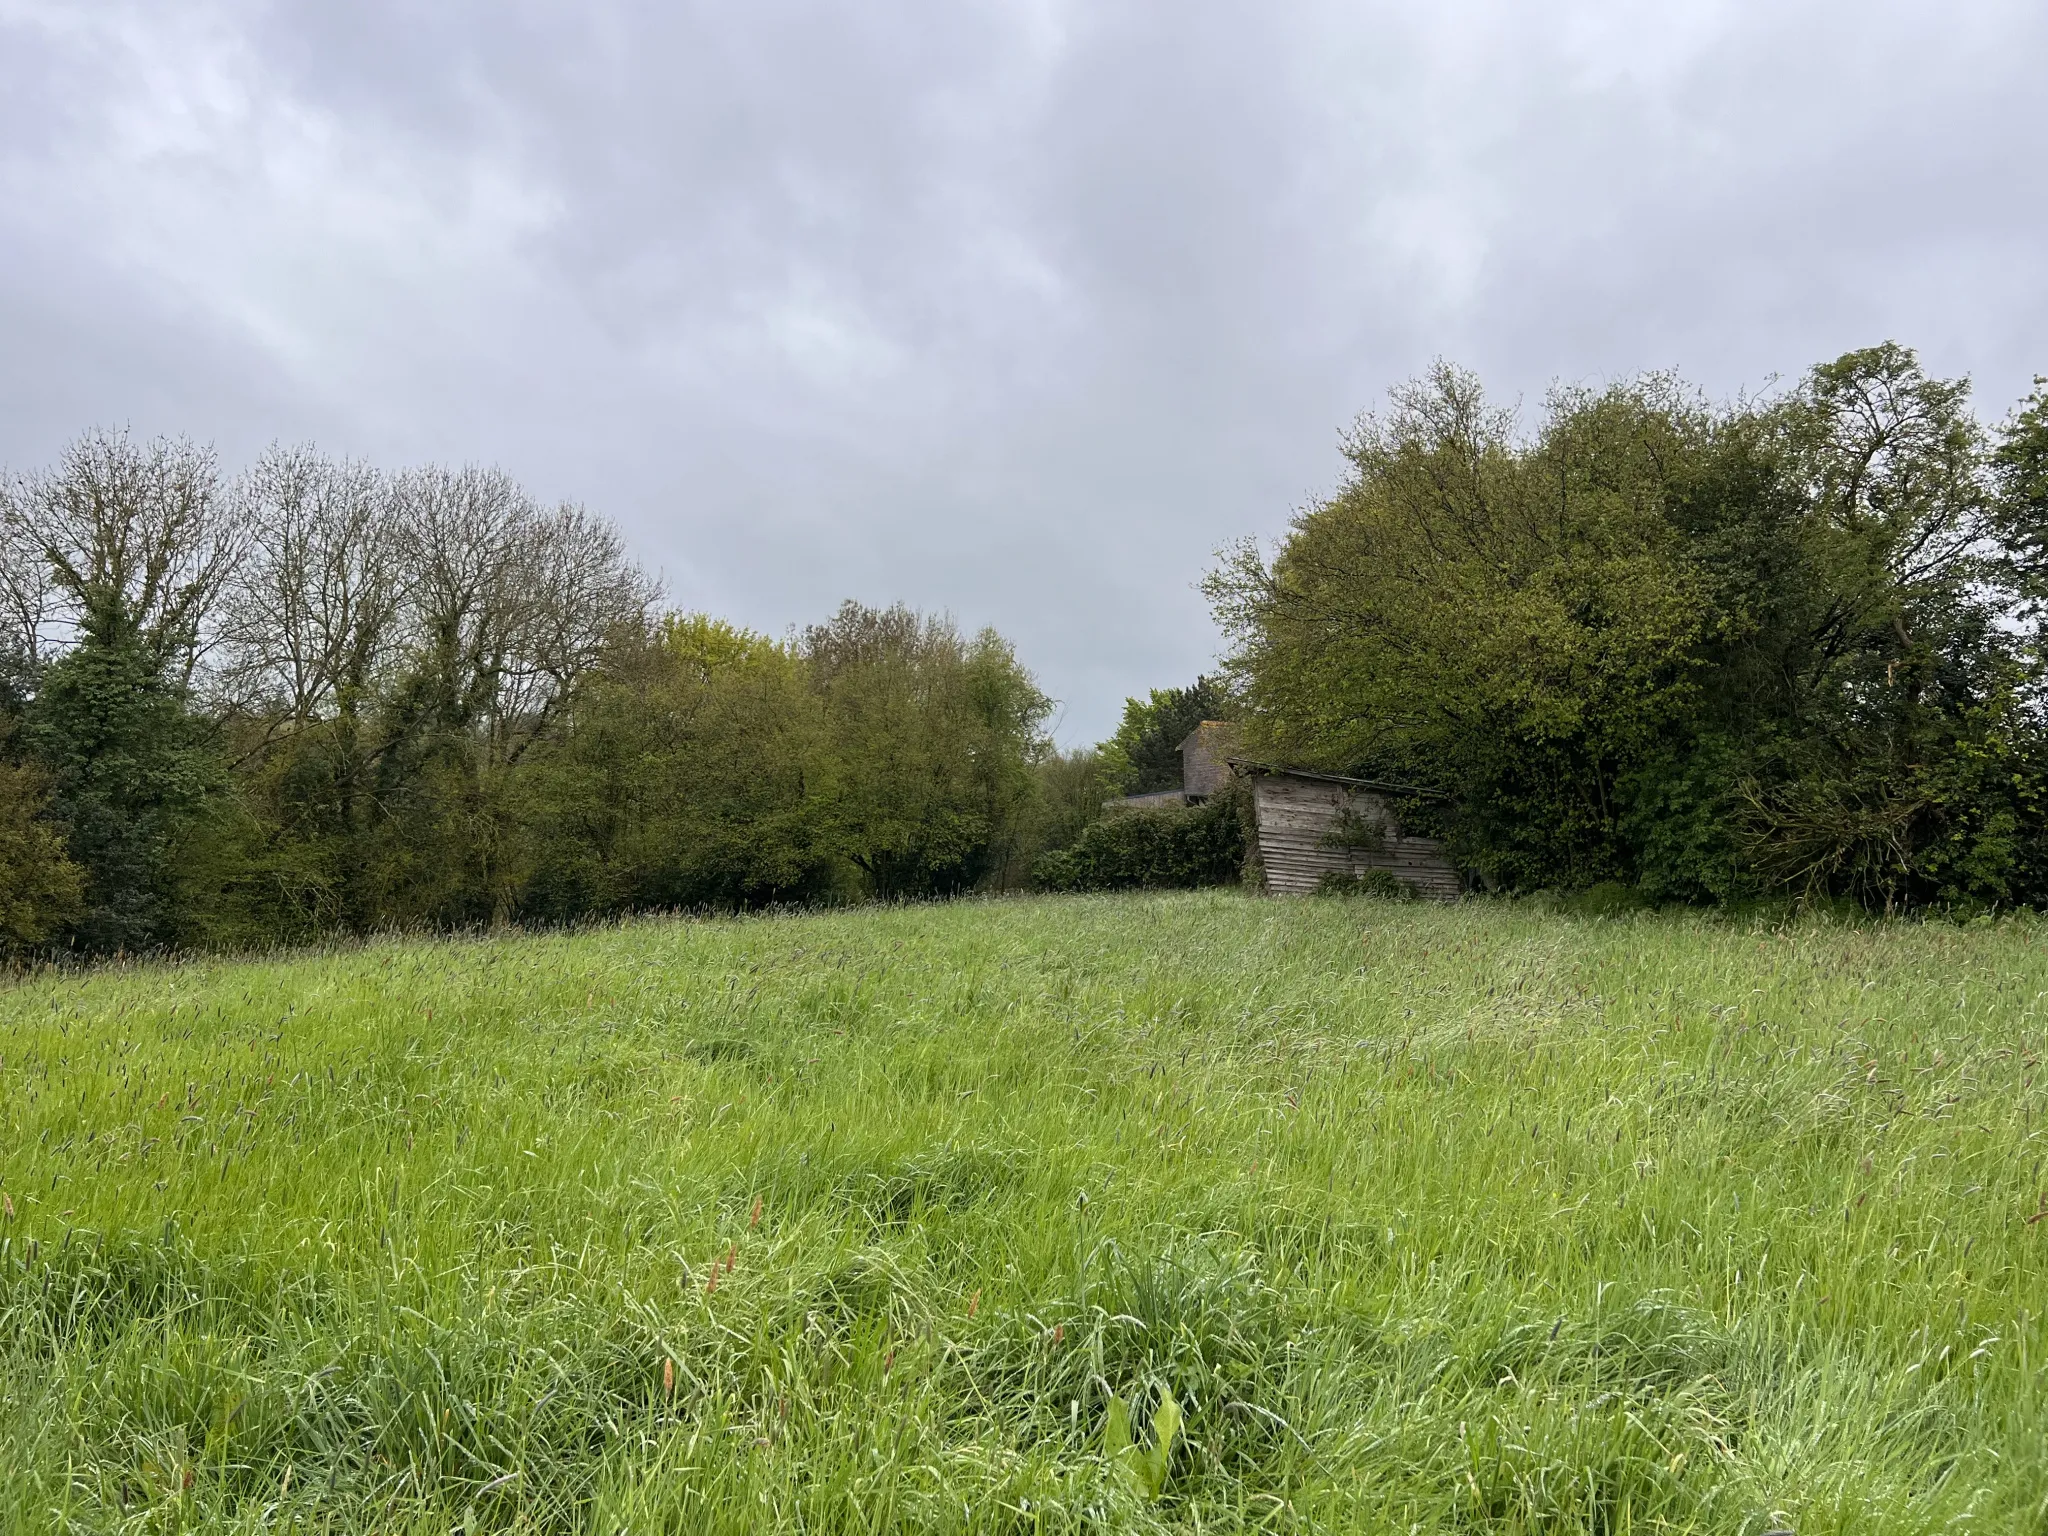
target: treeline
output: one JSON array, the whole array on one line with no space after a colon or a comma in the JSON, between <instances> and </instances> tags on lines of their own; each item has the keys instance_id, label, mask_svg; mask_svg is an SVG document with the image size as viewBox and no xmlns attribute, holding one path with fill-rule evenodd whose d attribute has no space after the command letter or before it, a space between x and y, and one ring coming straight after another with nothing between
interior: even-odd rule
<instances>
[{"instance_id":1,"label":"treeline","mask_svg":"<svg viewBox=\"0 0 2048 1536\"><path fill-rule=\"evenodd\" d=\"M1245 809L1227 795L1201 808L1104 814L1106 798L1179 785L1178 743L1203 719L1231 718L1255 757L1417 787L1403 824L1445 838L1458 862L1498 889L1626 887L1648 900L1725 904L1763 895L1967 909L2048 904L2048 387L1990 428L1971 414L1966 384L1928 377L1908 350L1889 345L1845 355L1774 396L1716 405L1663 376L1552 394L1530 433L1461 372L1442 366L1356 430L1343 488L1299 517L1270 560L1246 544L1207 583L1230 648L1222 674L1129 702L1119 731L1097 749L1059 754L1043 734L1050 704L1002 638L906 610L855 605L780 639L668 611L609 523L574 505L543 506L493 470L389 473L282 449L232 479L192 444L89 435L52 467L0 487L0 955L256 945L383 929L565 921L637 910L937 896L1006 885L1085 889L1226 882L1244 860Z\"/></svg>"},{"instance_id":2,"label":"treeline","mask_svg":"<svg viewBox=\"0 0 2048 1536\"><path fill-rule=\"evenodd\" d=\"M543 506L495 471L424 469L392 476L302 450L277 451L230 480L204 448L95 434L73 446L56 467L7 482L0 525L0 952L106 952L299 941L335 932L577 918L636 909L937 895L1019 878L1043 840L1049 702L998 634L963 635L945 620L854 605L785 640L663 611L611 525L575 505Z\"/></svg>"},{"instance_id":3,"label":"treeline","mask_svg":"<svg viewBox=\"0 0 2048 1536\"><path fill-rule=\"evenodd\" d=\"M2039 390L1994 429L1972 415L1965 383L1928 377L1909 350L1888 345L1844 355L1773 397L1714 405L1665 377L1553 393L1529 435L1466 374L1442 366L1356 430L1343 489L1299 517L1270 561L1247 545L1214 573L1208 587L1233 648L1228 670L1252 749L1261 755L1443 792L1405 808L1409 824L1444 835L1461 862L1502 888L1627 886L1657 900L1723 902L1776 893L1899 909L2048 903L2048 736L2041 623L2048 582L2048 393Z\"/></svg>"}]
</instances>

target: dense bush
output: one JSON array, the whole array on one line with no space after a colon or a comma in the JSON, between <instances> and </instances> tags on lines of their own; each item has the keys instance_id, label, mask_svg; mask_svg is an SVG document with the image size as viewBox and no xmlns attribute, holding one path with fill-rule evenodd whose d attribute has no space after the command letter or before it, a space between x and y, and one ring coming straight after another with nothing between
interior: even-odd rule
<instances>
[{"instance_id":1,"label":"dense bush","mask_svg":"<svg viewBox=\"0 0 2048 1536\"><path fill-rule=\"evenodd\" d=\"M1185 888L1232 883L1240 878L1246 856L1242 806L1238 795L1219 795L1200 805L1114 810L1088 826L1069 847L1043 855L1034 872L1037 882L1047 889L1069 891L1144 888Z\"/></svg>"},{"instance_id":2,"label":"dense bush","mask_svg":"<svg viewBox=\"0 0 2048 1536\"><path fill-rule=\"evenodd\" d=\"M1033 763L1034 786L1025 821L1001 879L1006 886L1017 887L1035 883L1033 872L1046 855L1069 848L1105 813L1106 803L1118 793L1118 784L1102 751L1094 746L1069 751L1047 750Z\"/></svg>"},{"instance_id":3,"label":"dense bush","mask_svg":"<svg viewBox=\"0 0 2048 1536\"><path fill-rule=\"evenodd\" d=\"M49 942L81 913L84 884L83 871L69 858L61 831L48 817L49 801L42 780L34 770L0 761L0 958L11 957Z\"/></svg>"},{"instance_id":4,"label":"dense bush","mask_svg":"<svg viewBox=\"0 0 2048 1536\"><path fill-rule=\"evenodd\" d=\"M1325 871L1318 880L1316 889L1318 895L1343 897L1364 897L1383 900L1413 900L1418 896L1415 887L1385 867L1369 867L1357 873Z\"/></svg>"},{"instance_id":5,"label":"dense bush","mask_svg":"<svg viewBox=\"0 0 2048 1536\"><path fill-rule=\"evenodd\" d=\"M2048 739L2040 601L2048 568L2048 397L2038 394L1995 435L1970 416L1965 384L1926 377L1909 351L1886 344L1817 368L1782 396L1713 407L1664 378L1552 394L1533 437L1487 404L1475 380L1448 367L1396 393L1392 413L1363 421L1349 446L1352 474L1339 493L1298 517L1270 564L1247 545L1211 578L1253 749L1288 761L1426 786L1447 796L1423 815L1466 865L1507 889L1623 882L1661 899L1724 901L1780 890L1811 901L1847 897L1869 906L2038 904L2048 899Z\"/></svg>"}]
</instances>

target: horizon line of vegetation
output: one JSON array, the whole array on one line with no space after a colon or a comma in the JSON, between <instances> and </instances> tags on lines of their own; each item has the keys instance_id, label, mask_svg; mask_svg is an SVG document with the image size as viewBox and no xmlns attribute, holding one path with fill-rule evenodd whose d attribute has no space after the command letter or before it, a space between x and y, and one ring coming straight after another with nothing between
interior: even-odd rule
<instances>
[{"instance_id":1,"label":"horizon line of vegetation","mask_svg":"<svg viewBox=\"0 0 2048 1536\"><path fill-rule=\"evenodd\" d=\"M1967 382L1929 378L1909 350L1887 342L1818 366L1780 394L1714 404L1667 374L1551 392L1532 431L1448 364L1399 389L1347 439L1347 480L1296 518L1270 555L1249 541L1222 552L1205 585L1227 646L1217 674L1127 701L1120 729L1097 749L1059 752L1043 729L1052 705L1002 635L859 602L777 640L702 614L668 613L611 522L573 503L547 508L493 469L381 471L281 447L233 478L192 442L88 433L54 467L0 483L0 955L19 957L290 944L338 934L1020 889L1197 885L1238 879L1248 844L1236 803L1105 815L1110 797L1178 786L1177 742L1202 719L1232 719L1261 757L1423 788L1393 806L1405 830L1435 836L1487 890L1608 889L1651 902L1840 901L1883 912L2034 907L2048 900L2048 701L2041 625L2048 572L2048 389L2039 387L1993 430L1971 414Z\"/></svg>"}]
</instances>

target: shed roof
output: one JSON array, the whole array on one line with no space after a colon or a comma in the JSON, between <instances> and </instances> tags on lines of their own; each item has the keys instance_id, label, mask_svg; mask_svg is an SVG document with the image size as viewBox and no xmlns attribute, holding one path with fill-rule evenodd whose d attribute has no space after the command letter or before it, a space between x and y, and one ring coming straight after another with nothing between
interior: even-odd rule
<instances>
[{"instance_id":1,"label":"shed roof","mask_svg":"<svg viewBox=\"0 0 2048 1536\"><path fill-rule=\"evenodd\" d=\"M1328 782L1386 793L1409 795L1427 799L1446 800L1451 797L1444 792L1423 787L1302 769L1248 759L1230 758L1229 765L1239 772L1279 775Z\"/></svg>"}]
</instances>

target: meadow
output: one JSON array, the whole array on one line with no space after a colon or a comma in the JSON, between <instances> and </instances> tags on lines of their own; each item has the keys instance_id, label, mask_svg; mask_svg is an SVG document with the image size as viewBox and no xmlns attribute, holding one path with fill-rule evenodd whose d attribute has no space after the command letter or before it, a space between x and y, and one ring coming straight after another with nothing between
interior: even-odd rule
<instances>
[{"instance_id":1,"label":"meadow","mask_svg":"<svg viewBox=\"0 0 2048 1536\"><path fill-rule=\"evenodd\" d=\"M0 1527L22 1531L1385 1531L1859 1533L2048 1531L2042 1053L2048 928L2028 919L1964 925L1575 916L1528 902L1438 906L1206 893L986 901L367 946L254 960L155 963L32 977L0 989Z\"/></svg>"}]
</instances>

